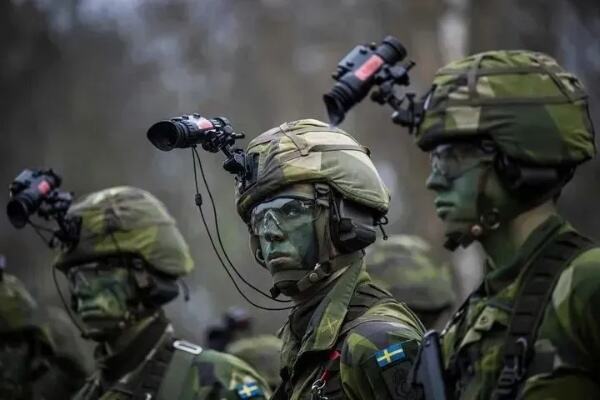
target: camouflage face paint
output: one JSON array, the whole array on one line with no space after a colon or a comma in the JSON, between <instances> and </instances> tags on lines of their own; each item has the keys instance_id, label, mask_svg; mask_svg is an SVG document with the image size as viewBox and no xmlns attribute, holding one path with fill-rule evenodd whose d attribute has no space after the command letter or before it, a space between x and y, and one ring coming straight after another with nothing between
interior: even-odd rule
<instances>
[{"instance_id":1,"label":"camouflage face paint","mask_svg":"<svg viewBox=\"0 0 600 400\"><path fill-rule=\"evenodd\" d=\"M441 174L446 180L453 180L461 176L470 170L478 167L483 163L488 163L492 161L494 156L494 152L493 148L483 148L482 146L468 143L459 143L455 144L443 144L436 147L430 154L432 171Z\"/></svg>"},{"instance_id":2,"label":"camouflage face paint","mask_svg":"<svg viewBox=\"0 0 600 400\"><path fill-rule=\"evenodd\" d=\"M309 201L286 197L282 197L259 204L252 212L252 228L255 234L259 237L260 247L268 269L273 277L275 285L285 294L290 294L289 287L304 275L306 271L312 269L317 261L317 246L314 222L321 214L321 209ZM294 275L293 271L299 273Z\"/></svg>"},{"instance_id":3,"label":"camouflage face paint","mask_svg":"<svg viewBox=\"0 0 600 400\"><path fill-rule=\"evenodd\" d=\"M431 153L432 171L426 183L428 189L433 190L437 195L434 201L436 212L445 225L445 233L447 237L462 234L468 234L473 225L480 222L481 213L494 209L504 214L509 213L522 208L522 203L514 197L503 187L497 174L492 165L494 153L474 144L462 143L458 144L445 144L437 146ZM480 188L482 175L489 167L489 175L485 181L484 187ZM482 194L486 201L487 209L480 209L479 201Z\"/></svg>"},{"instance_id":4,"label":"camouflage face paint","mask_svg":"<svg viewBox=\"0 0 600 400\"><path fill-rule=\"evenodd\" d=\"M72 267L68 272L67 276L69 280L71 293L75 300L75 311L82 320L86 327L93 331L102 331L115 330L120 322L126 319L128 315L128 302L135 297L135 286L130 280L128 269L116 266L112 263L101 261Z\"/></svg>"},{"instance_id":5,"label":"camouflage face paint","mask_svg":"<svg viewBox=\"0 0 600 400\"><path fill-rule=\"evenodd\" d=\"M471 226L478 221L477 209L478 187L478 183L484 167L480 164L476 168L471 168L459 177L453 180L446 179L440 171L434 169L427 180L427 188L434 191L436 195L434 202L437 215L443 222L446 236L468 233Z\"/></svg>"},{"instance_id":6,"label":"camouflage face paint","mask_svg":"<svg viewBox=\"0 0 600 400\"><path fill-rule=\"evenodd\" d=\"M428 189L433 190L437 195L434 201L436 212L445 225L445 233L447 237L469 233L471 226L479 221L478 208L479 182L484 169L488 168L493 158L493 154L485 151L478 145L465 143L443 144L436 147L431 153L432 171L426 183Z\"/></svg>"}]
</instances>

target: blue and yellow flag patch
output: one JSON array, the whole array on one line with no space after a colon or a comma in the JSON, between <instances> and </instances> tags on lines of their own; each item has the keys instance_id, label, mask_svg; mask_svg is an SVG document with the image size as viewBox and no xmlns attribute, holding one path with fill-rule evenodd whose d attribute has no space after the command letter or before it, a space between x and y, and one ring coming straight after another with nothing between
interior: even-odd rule
<instances>
[{"instance_id":1,"label":"blue and yellow flag patch","mask_svg":"<svg viewBox=\"0 0 600 400\"><path fill-rule=\"evenodd\" d=\"M236 386L235 389L239 397L243 400L250 399L255 397L264 396L264 393L258 385L256 381L249 381Z\"/></svg>"},{"instance_id":2,"label":"blue and yellow flag patch","mask_svg":"<svg viewBox=\"0 0 600 400\"><path fill-rule=\"evenodd\" d=\"M403 348L401 343L395 343L375 353L375 357L378 365L380 368L385 367L394 363L398 361L402 361L406 359L406 355Z\"/></svg>"}]
</instances>

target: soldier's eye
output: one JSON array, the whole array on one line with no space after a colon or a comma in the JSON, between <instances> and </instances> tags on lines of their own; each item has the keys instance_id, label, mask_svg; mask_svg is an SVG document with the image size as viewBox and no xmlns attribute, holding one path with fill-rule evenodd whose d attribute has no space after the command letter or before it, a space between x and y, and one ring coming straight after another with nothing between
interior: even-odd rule
<instances>
[{"instance_id":1,"label":"soldier's eye","mask_svg":"<svg viewBox=\"0 0 600 400\"><path fill-rule=\"evenodd\" d=\"M301 216L299 215L304 215L311 212L311 203L306 202L299 200L294 200L284 205L281 210L283 214L287 217L292 217L290 218Z\"/></svg>"},{"instance_id":2,"label":"soldier's eye","mask_svg":"<svg viewBox=\"0 0 600 400\"><path fill-rule=\"evenodd\" d=\"M296 202L291 202L282 207L282 213L286 216L290 217L294 217L300 215L302 212L301 205L300 205Z\"/></svg>"}]
</instances>

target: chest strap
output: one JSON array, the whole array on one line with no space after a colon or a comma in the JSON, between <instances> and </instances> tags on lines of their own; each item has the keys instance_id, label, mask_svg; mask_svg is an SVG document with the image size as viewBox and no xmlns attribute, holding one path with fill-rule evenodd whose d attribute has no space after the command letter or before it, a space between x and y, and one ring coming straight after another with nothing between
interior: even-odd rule
<instances>
[{"instance_id":1,"label":"chest strap","mask_svg":"<svg viewBox=\"0 0 600 400\"><path fill-rule=\"evenodd\" d=\"M172 358L163 380L158 391L157 400L164 400L193 398L191 393L186 393L185 391L195 389L189 385L185 385L185 383L191 373L195 373L192 369L192 365L194 361L203 351L202 347L196 345L192 343L182 340L175 340L172 345L175 350Z\"/></svg>"},{"instance_id":2,"label":"chest strap","mask_svg":"<svg viewBox=\"0 0 600 400\"><path fill-rule=\"evenodd\" d=\"M163 400L178 399L185 389L184 384L190 373L193 360L202 352L202 348L191 343L182 340L168 341L160 347L135 375L134 379L127 381L120 381L109 390L124 394L134 400Z\"/></svg>"},{"instance_id":3,"label":"chest strap","mask_svg":"<svg viewBox=\"0 0 600 400\"><path fill-rule=\"evenodd\" d=\"M514 304L505 340L503 355L503 366L491 398L495 400L515 399L518 388L525 376L534 351L533 346L548 303L554 288L562 271L579 255L585 251L595 246L591 240L573 231L568 231L557 236L543 248L526 272Z\"/></svg>"}]
</instances>

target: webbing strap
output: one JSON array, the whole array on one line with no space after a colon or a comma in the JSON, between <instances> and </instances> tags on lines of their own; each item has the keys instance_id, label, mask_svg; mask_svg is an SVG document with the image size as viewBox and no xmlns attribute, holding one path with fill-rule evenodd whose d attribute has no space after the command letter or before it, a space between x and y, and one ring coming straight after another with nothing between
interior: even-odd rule
<instances>
[{"instance_id":1,"label":"webbing strap","mask_svg":"<svg viewBox=\"0 0 600 400\"><path fill-rule=\"evenodd\" d=\"M503 366L495 388L492 393L492 399L496 400L511 399L515 397L519 385L525 376L533 353L533 345L551 295L561 273L577 256L595 246L591 240L573 231L568 231L557 236L548 244L544 247L528 269L516 298L504 345Z\"/></svg>"},{"instance_id":2,"label":"webbing strap","mask_svg":"<svg viewBox=\"0 0 600 400\"><path fill-rule=\"evenodd\" d=\"M329 145L323 144L321 145L317 145L309 146L303 149L303 151L297 150L290 151L278 157L279 162L284 163L295 159L301 157L308 155L309 153L316 152L343 151L358 151L370 155L370 151L367 147L359 145L342 144L338 145L333 144Z\"/></svg>"},{"instance_id":3,"label":"webbing strap","mask_svg":"<svg viewBox=\"0 0 600 400\"><path fill-rule=\"evenodd\" d=\"M184 341L176 341L172 344L175 350L172 357L157 395L157 400L169 400L182 398L183 392L190 389L186 387L185 383L191 373L195 373L191 367L195 358L202 353L202 348ZM177 343L184 344L178 346Z\"/></svg>"},{"instance_id":4,"label":"webbing strap","mask_svg":"<svg viewBox=\"0 0 600 400\"><path fill-rule=\"evenodd\" d=\"M336 345L328 352L326 363L317 375L317 379L312 384L311 389L312 399L317 400L326 400L325 389L329 382L331 386L341 385L339 379L330 379L340 372L340 359L345 340L345 336L353 329L364 323L371 322L399 322L390 317L382 316L374 316L369 319L362 319L361 316L370 308L382 302L393 298L389 293L371 284L366 284L356 288L352 300L351 298L350 307L354 303L360 303L364 311L358 316L349 321L344 322L340 330ZM334 388L328 388L333 391Z\"/></svg>"},{"instance_id":5,"label":"webbing strap","mask_svg":"<svg viewBox=\"0 0 600 400\"><path fill-rule=\"evenodd\" d=\"M167 340L168 344L163 345L155 351L151 358L144 363L140 371L136 373L132 379L119 381L109 390L112 391L126 394L136 400L154 399L154 398L160 387L168 367L173 356L173 349L170 344L170 340Z\"/></svg>"}]
</instances>

